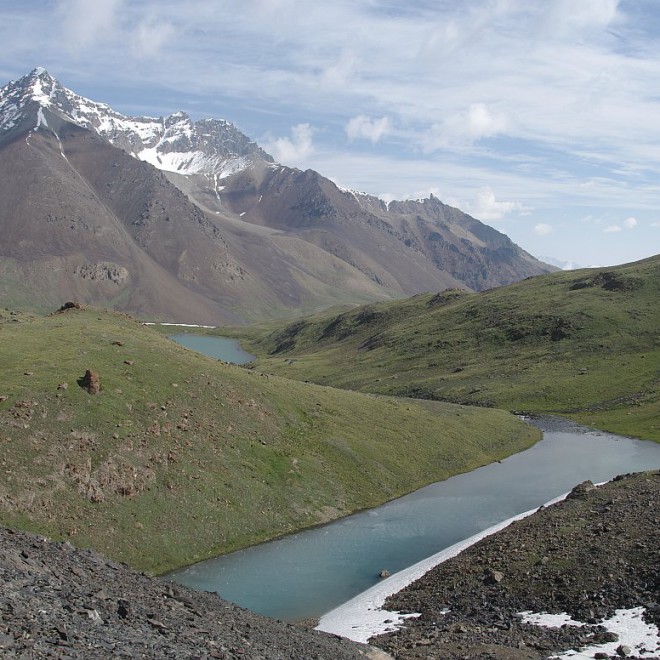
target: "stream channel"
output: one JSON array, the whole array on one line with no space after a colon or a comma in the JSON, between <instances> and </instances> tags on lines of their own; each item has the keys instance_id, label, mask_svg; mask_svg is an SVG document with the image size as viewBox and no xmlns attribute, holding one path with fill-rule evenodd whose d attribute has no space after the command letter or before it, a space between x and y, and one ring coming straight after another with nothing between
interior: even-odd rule
<instances>
[{"instance_id":1,"label":"stream channel","mask_svg":"<svg viewBox=\"0 0 660 660\"><path fill-rule=\"evenodd\" d=\"M619 474L660 468L660 445L591 430L557 418L540 418L530 421L543 430L543 439L531 448L503 460L431 485L379 507L358 513L340 520L187 567L169 574L167 578L200 590L216 591L224 598L256 612L291 622L320 616L377 583L382 569L394 573L502 521L539 506L570 490L577 484L588 479L595 483L606 481Z\"/></svg>"}]
</instances>

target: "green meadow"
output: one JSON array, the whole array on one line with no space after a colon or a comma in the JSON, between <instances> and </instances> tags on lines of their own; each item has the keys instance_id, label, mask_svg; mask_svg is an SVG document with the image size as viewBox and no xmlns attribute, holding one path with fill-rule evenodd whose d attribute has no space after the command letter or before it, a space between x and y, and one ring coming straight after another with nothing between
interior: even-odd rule
<instances>
[{"instance_id":1,"label":"green meadow","mask_svg":"<svg viewBox=\"0 0 660 660\"><path fill-rule=\"evenodd\" d=\"M246 349L259 356L253 368L266 372L351 390L528 412L558 414L595 427L630 436L660 441L660 256L619 267L553 273L477 294L454 290L305 318L296 322L236 330Z\"/></svg>"},{"instance_id":2,"label":"green meadow","mask_svg":"<svg viewBox=\"0 0 660 660\"><path fill-rule=\"evenodd\" d=\"M429 483L490 462L532 445L539 435L508 412L443 402L351 392L239 368L186 350L162 334L125 315L89 308L39 316L0 311L0 471L0 522L94 549L133 567L156 574L377 505ZM100 391L93 395L82 385L87 369L98 375Z\"/></svg>"}]
</instances>

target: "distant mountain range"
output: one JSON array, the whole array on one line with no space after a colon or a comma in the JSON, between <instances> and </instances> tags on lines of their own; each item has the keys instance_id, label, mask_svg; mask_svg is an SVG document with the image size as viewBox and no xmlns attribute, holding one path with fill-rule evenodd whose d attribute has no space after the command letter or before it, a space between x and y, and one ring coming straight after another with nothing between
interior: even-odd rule
<instances>
[{"instance_id":1,"label":"distant mountain range","mask_svg":"<svg viewBox=\"0 0 660 660\"><path fill-rule=\"evenodd\" d=\"M41 67L0 90L0 303L49 310L70 299L118 308L148 319L206 323L236 322L298 315L335 305L363 303L455 287L479 291L556 269L532 257L499 232L437 199L386 203L374 196L343 190L318 173L282 166L228 121L209 119L194 121L181 111L166 118L126 117L106 105L86 99L63 87Z\"/></svg>"},{"instance_id":2,"label":"distant mountain range","mask_svg":"<svg viewBox=\"0 0 660 660\"><path fill-rule=\"evenodd\" d=\"M539 259L543 262L556 267L561 270L575 270L585 268L585 266L576 263L571 261L562 260L547 256L539 256ZM598 267L596 266L587 266L590 267Z\"/></svg>"}]
</instances>

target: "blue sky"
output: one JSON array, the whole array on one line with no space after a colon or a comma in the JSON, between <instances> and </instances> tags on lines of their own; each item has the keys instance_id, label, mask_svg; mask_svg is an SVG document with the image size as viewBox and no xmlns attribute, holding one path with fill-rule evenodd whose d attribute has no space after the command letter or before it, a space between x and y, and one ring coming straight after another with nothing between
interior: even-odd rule
<instances>
[{"instance_id":1,"label":"blue sky","mask_svg":"<svg viewBox=\"0 0 660 660\"><path fill-rule=\"evenodd\" d=\"M426 197L430 193L499 229L531 253L588 266L624 263L660 253L660 2L656 0L372 0L175 0L23 0L0 3L0 85L41 66L75 92L105 103L126 114L164 115L183 109L195 118L216 117L230 120L284 164L317 170L342 186L393 199Z\"/></svg>"}]
</instances>

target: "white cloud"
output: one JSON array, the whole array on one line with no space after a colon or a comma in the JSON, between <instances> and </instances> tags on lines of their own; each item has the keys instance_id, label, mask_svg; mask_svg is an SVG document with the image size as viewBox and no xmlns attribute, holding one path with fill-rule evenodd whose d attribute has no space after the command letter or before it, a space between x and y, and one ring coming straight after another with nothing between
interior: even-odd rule
<instances>
[{"instance_id":1,"label":"white cloud","mask_svg":"<svg viewBox=\"0 0 660 660\"><path fill-rule=\"evenodd\" d=\"M508 120L502 113L495 113L483 103L473 103L465 110L451 116L444 121L434 124L431 128L424 141L424 150L429 151L457 144L469 144L484 138L493 137L506 131L509 124Z\"/></svg>"},{"instance_id":2,"label":"white cloud","mask_svg":"<svg viewBox=\"0 0 660 660\"><path fill-rule=\"evenodd\" d=\"M401 196L390 193L382 193L377 196L388 205L391 201L399 200Z\"/></svg>"},{"instance_id":3,"label":"white cloud","mask_svg":"<svg viewBox=\"0 0 660 660\"><path fill-rule=\"evenodd\" d=\"M113 34L124 0L95 0L91 2L87 0L60 0L58 8L64 29L64 33L68 36L66 46L73 49L83 46L88 46L98 41L103 41L110 38Z\"/></svg>"},{"instance_id":4,"label":"white cloud","mask_svg":"<svg viewBox=\"0 0 660 660\"><path fill-rule=\"evenodd\" d=\"M345 50L337 61L330 63L323 72L320 80L321 86L330 90L335 90L348 87L352 84L357 62L357 58L351 50Z\"/></svg>"},{"instance_id":5,"label":"white cloud","mask_svg":"<svg viewBox=\"0 0 660 660\"><path fill-rule=\"evenodd\" d=\"M135 54L139 57L155 57L159 55L162 49L173 37L175 33L175 27L169 23L153 19L149 19L138 26L134 31L132 37L132 44Z\"/></svg>"},{"instance_id":6,"label":"white cloud","mask_svg":"<svg viewBox=\"0 0 660 660\"><path fill-rule=\"evenodd\" d=\"M291 10L296 8L297 0L243 0L244 4L259 15L266 14L270 19L274 15L286 13Z\"/></svg>"},{"instance_id":7,"label":"white cloud","mask_svg":"<svg viewBox=\"0 0 660 660\"><path fill-rule=\"evenodd\" d=\"M372 143L376 143L390 131L390 119L384 116L379 119L374 119L362 114L351 118L345 128L346 133L350 141L361 138L370 140Z\"/></svg>"},{"instance_id":8,"label":"white cloud","mask_svg":"<svg viewBox=\"0 0 660 660\"><path fill-rule=\"evenodd\" d=\"M293 166L301 166L310 156L314 150L313 143L313 129L308 123L296 124L291 129L291 137L284 137L278 138L266 145L266 149L271 153L277 162Z\"/></svg>"},{"instance_id":9,"label":"white cloud","mask_svg":"<svg viewBox=\"0 0 660 660\"><path fill-rule=\"evenodd\" d=\"M549 234L553 231L553 227L551 225L544 223L538 223L534 228L534 233L539 236L545 236Z\"/></svg>"},{"instance_id":10,"label":"white cloud","mask_svg":"<svg viewBox=\"0 0 660 660\"><path fill-rule=\"evenodd\" d=\"M606 233L617 233L623 231L624 228L630 230L637 228L638 220L634 217L629 217L623 221L622 225L610 225L602 230Z\"/></svg>"},{"instance_id":11,"label":"white cloud","mask_svg":"<svg viewBox=\"0 0 660 660\"><path fill-rule=\"evenodd\" d=\"M551 27L556 30L563 28L567 30L581 30L593 28L606 28L616 17L620 0L556 0L548 4L549 10L547 27Z\"/></svg>"},{"instance_id":12,"label":"white cloud","mask_svg":"<svg viewBox=\"0 0 660 660\"><path fill-rule=\"evenodd\" d=\"M506 215L514 211L524 211L523 205L517 202L507 201L498 201L492 189L487 186L479 190L474 201L465 205L471 215L482 221L490 222L500 220Z\"/></svg>"},{"instance_id":13,"label":"white cloud","mask_svg":"<svg viewBox=\"0 0 660 660\"><path fill-rule=\"evenodd\" d=\"M494 114L485 104L479 103L471 105L468 110L464 115L457 118L458 123L462 125L462 129L469 138L475 140L485 137L490 137L502 132L506 129L508 123L506 118L502 115Z\"/></svg>"}]
</instances>

